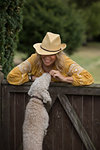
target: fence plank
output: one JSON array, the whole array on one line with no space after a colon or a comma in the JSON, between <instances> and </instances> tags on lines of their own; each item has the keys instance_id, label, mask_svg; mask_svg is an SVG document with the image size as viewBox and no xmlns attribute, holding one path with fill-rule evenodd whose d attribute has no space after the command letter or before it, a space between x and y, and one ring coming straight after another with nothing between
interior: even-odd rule
<instances>
[{"instance_id":1,"label":"fence plank","mask_svg":"<svg viewBox=\"0 0 100 150\"><path fill-rule=\"evenodd\" d=\"M3 150L3 144L4 146L3 140L2 127L2 84L1 86L4 76L2 72L1 73L2 69L1 64L0 66L0 150Z\"/></svg>"},{"instance_id":2,"label":"fence plank","mask_svg":"<svg viewBox=\"0 0 100 150\"><path fill-rule=\"evenodd\" d=\"M94 105L93 109L94 109L93 113L92 117L93 115L93 136L95 145L97 145L97 150L99 150L100 148L100 96L94 96L94 100L93 105Z\"/></svg>"},{"instance_id":3,"label":"fence plank","mask_svg":"<svg viewBox=\"0 0 100 150\"><path fill-rule=\"evenodd\" d=\"M72 122L74 126L81 138L87 150L96 150L92 142L91 141L91 140L88 135L81 123L76 113L73 108L69 102L68 98L64 95L58 95L59 98L65 110Z\"/></svg>"},{"instance_id":4,"label":"fence plank","mask_svg":"<svg viewBox=\"0 0 100 150\"><path fill-rule=\"evenodd\" d=\"M10 143L10 95L8 91L8 87L7 86L3 86L2 89L2 129L4 137L4 141L5 145L4 143L5 149L10 150L11 150L10 147L11 146Z\"/></svg>"},{"instance_id":5,"label":"fence plank","mask_svg":"<svg viewBox=\"0 0 100 150\"><path fill-rule=\"evenodd\" d=\"M62 106L63 110L63 113L62 111L63 115L63 129L62 133L63 139L63 149L66 150L73 150L72 147L72 141L73 131L73 127L71 122L68 116L67 116L65 111L63 107ZM72 100L70 97L70 102L72 102Z\"/></svg>"},{"instance_id":6,"label":"fence plank","mask_svg":"<svg viewBox=\"0 0 100 150\"><path fill-rule=\"evenodd\" d=\"M83 117L83 96L77 95L73 95L72 97L71 95L72 103L71 104L78 116L82 123ZM84 145L81 140L77 132L74 128L73 126L72 131L72 150L79 150L77 149L83 150ZM69 97L70 96L67 96L69 100L70 100Z\"/></svg>"}]
</instances>

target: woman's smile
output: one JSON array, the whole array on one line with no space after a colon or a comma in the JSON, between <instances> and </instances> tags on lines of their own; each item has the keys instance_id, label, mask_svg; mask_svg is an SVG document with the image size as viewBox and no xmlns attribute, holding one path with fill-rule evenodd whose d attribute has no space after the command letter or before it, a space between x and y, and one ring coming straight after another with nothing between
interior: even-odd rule
<instances>
[{"instance_id":1,"label":"woman's smile","mask_svg":"<svg viewBox=\"0 0 100 150\"><path fill-rule=\"evenodd\" d=\"M41 55L42 60L44 65L46 66L50 66L54 63L56 59L56 55Z\"/></svg>"}]
</instances>

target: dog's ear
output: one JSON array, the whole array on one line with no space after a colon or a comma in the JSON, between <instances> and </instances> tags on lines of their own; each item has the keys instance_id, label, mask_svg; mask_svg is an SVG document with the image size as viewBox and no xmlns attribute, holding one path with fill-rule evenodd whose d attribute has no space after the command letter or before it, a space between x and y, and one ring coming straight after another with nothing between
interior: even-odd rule
<instances>
[{"instance_id":1,"label":"dog's ear","mask_svg":"<svg viewBox=\"0 0 100 150\"><path fill-rule=\"evenodd\" d=\"M43 99L43 103L45 103L49 102L51 105L52 100L48 91L47 90L43 90L42 93L42 95L41 95Z\"/></svg>"}]
</instances>

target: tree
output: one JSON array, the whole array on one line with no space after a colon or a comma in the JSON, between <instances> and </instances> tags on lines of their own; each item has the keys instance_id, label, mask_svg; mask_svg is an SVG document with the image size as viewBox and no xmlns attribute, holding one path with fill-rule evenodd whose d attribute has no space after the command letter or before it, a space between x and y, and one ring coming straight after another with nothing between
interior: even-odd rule
<instances>
[{"instance_id":1,"label":"tree","mask_svg":"<svg viewBox=\"0 0 100 150\"><path fill-rule=\"evenodd\" d=\"M100 35L100 2L96 2L92 3L92 4L88 10L87 8L88 16L87 21L88 25L87 32L89 38L91 38L96 37Z\"/></svg>"},{"instance_id":2,"label":"tree","mask_svg":"<svg viewBox=\"0 0 100 150\"><path fill-rule=\"evenodd\" d=\"M4 76L5 74L5 78L6 76L10 70L11 70L13 66L13 62L14 50L15 50L17 46L18 34L21 28L22 20L21 14L22 10L23 0L4 0L6 1L1 0L0 3L0 32L1 30L0 35L0 57L1 55L0 64L2 65Z\"/></svg>"},{"instance_id":3,"label":"tree","mask_svg":"<svg viewBox=\"0 0 100 150\"><path fill-rule=\"evenodd\" d=\"M100 0L80 0L82 1L78 0L70 0L72 1L68 0L67 0L68 2L72 4L72 3L76 3L79 9L80 8L87 8L91 6L94 2L99 2Z\"/></svg>"},{"instance_id":4,"label":"tree","mask_svg":"<svg viewBox=\"0 0 100 150\"><path fill-rule=\"evenodd\" d=\"M51 0L37 0L39 1L33 0L27 0L24 7L24 13L23 11L24 16L23 23L23 29L20 33L19 38L20 36L19 41L18 50L21 51L29 53L27 54L29 55L34 52L34 50L32 46L35 43L41 42L44 36L48 31L60 34L63 42L67 43L68 46L67 47L66 51L70 54L83 42L84 38L85 27L85 23L83 19L81 18L83 17L80 12L79 10L78 12L74 6L70 6L70 7L60 0L55 0L57 1Z\"/></svg>"},{"instance_id":5,"label":"tree","mask_svg":"<svg viewBox=\"0 0 100 150\"><path fill-rule=\"evenodd\" d=\"M82 1L78 0L67 0L70 6L72 3L73 3L77 5L77 9L81 9L80 8L82 9L84 14L84 18L86 21L86 34L87 40L91 40L95 39L95 38L100 36L100 0L80 0Z\"/></svg>"}]
</instances>

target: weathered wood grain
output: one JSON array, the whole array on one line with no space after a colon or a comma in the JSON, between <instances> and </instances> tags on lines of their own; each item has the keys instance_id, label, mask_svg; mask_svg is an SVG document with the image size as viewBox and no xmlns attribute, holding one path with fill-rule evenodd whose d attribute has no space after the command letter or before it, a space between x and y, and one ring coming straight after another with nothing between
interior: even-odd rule
<instances>
[{"instance_id":1,"label":"weathered wood grain","mask_svg":"<svg viewBox=\"0 0 100 150\"><path fill-rule=\"evenodd\" d=\"M71 121L66 113L66 108L63 107L59 98L58 97L59 93L61 95L66 95L78 116L88 134L93 142L95 146L96 150L100 150L100 135L99 137L100 129L100 85L95 85L79 87L75 87L71 85L64 83L51 83L49 90L51 96L53 101L52 106L48 109L50 117L50 124L48 130L48 132L44 140L43 149L44 150L86 150L86 148L83 143L80 137L73 126L72 122ZM29 100L29 95L28 97L27 93L32 82L28 83L23 84L25 85L16 86L8 84L5 79L1 85L1 104L0 108L1 108L0 114L1 118L0 117L1 122L5 148L2 150L23 150L22 145L22 124L23 124L25 108ZM86 139L84 139L84 144L86 141ZM81 129L80 125L78 129ZM89 147L87 144L86 142L87 147ZM1 150L1 146L0 149Z\"/></svg>"},{"instance_id":2,"label":"weathered wood grain","mask_svg":"<svg viewBox=\"0 0 100 150\"><path fill-rule=\"evenodd\" d=\"M78 133L82 140L87 150L96 150L96 149L93 144L91 140L83 126L76 113L70 103L67 97L68 96L62 95L58 95L59 98L61 103L62 104L64 108L72 123Z\"/></svg>"}]
</instances>

